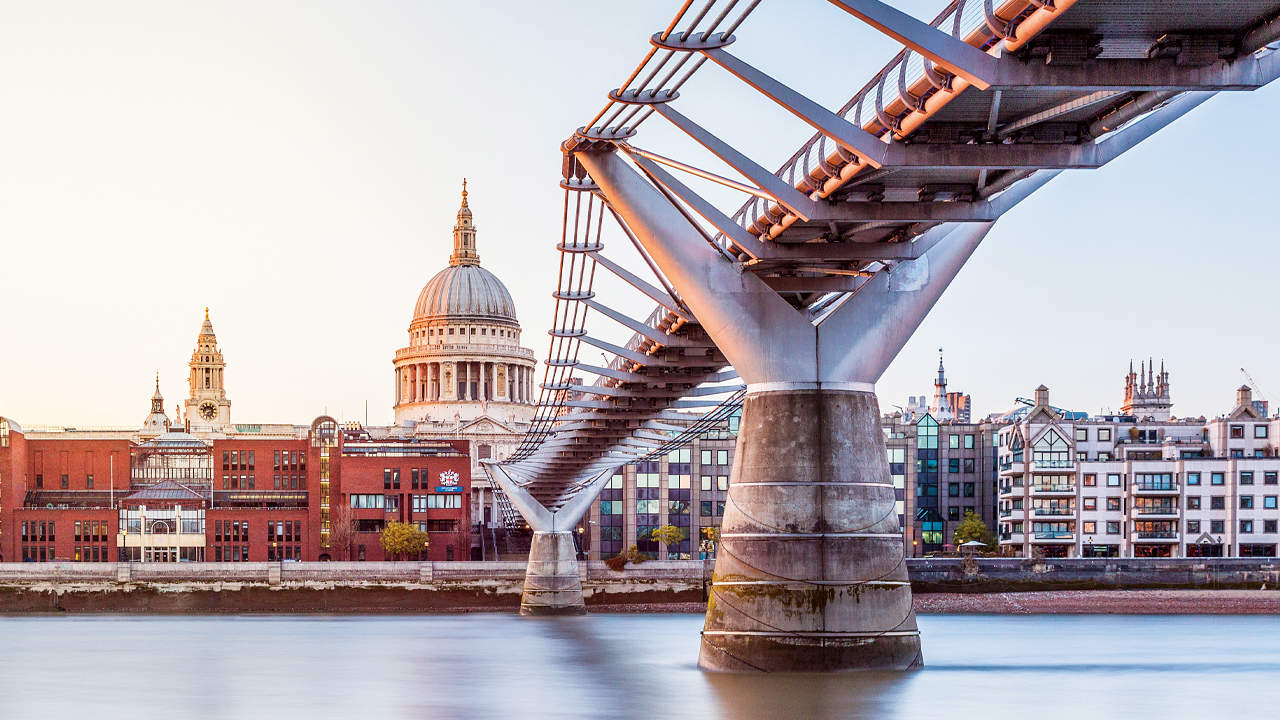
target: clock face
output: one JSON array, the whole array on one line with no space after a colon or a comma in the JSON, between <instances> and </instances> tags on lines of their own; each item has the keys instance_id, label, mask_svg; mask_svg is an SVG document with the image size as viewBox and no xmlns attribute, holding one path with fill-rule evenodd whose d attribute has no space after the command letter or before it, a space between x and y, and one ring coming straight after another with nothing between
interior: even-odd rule
<instances>
[{"instance_id":1,"label":"clock face","mask_svg":"<svg viewBox=\"0 0 1280 720\"><path fill-rule=\"evenodd\" d=\"M206 420L212 420L216 416L217 410L217 406L211 402L204 402L199 407L199 413L202 418Z\"/></svg>"}]
</instances>

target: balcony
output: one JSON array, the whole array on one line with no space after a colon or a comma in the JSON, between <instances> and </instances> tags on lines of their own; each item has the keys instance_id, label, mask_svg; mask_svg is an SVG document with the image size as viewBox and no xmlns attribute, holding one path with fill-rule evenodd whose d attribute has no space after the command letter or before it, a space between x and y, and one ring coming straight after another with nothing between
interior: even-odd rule
<instances>
[{"instance_id":1,"label":"balcony","mask_svg":"<svg viewBox=\"0 0 1280 720\"><path fill-rule=\"evenodd\" d=\"M1002 483L999 488L999 495L1012 495L1021 496L1023 493L1023 484L1019 481L1015 483Z\"/></svg>"},{"instance_id":2,"label":"balcony","mask_svg":"<svg viewBox=\"0 0 1280 720\"><path fill-rule=\"evenodd\" d=\"M1147 482L1135 481L1132 486L1136 495L1176 495L1180 493L1180 488L1178 483L1174 482Z\"/></svg>"},{"instance_id":3,"label":"balcony","mask_svg":"<svg viewBox=\"0 0 1280 720\"><path fill-rule=\"evenodd\" d=\"M1037 508L1033 510L1033 514L1038 517L1073 517L1076 513L1075 508Z\"/></svg>"},{"instance_id":4,"label":"balcony","mask_svg":"<svg viewBox=\"0 0 1280 720\"><path fill-rule=\"evenodd\" d=\"M1074 542L1075 537L1075 533L1071 531L1042 531L1033 533L1033 539L1037 542L1051 542L1055 543L1062 542Z\"/></svg>"},{"instance_id":5,"label":"balcony","mask_svg":"<svg viewBox=\"0 0 1280 720\"><path fill-rule=\"evenodd\" d=\"M999 463L999 470L1001 474L1019 475L1025 472L1025 463L1021 461L1014 462L1007 461Z\"/></svg>"},{"instance_id":6,"label":"balcony","mask_svg":"<svg viewBox=\"0 0 1280 720\"><path fill-rule=\"evenodd\" d=\"M1151 506L1145 507L1139 506L1135 506L1134 510L1136 515L1146 517L1159 517L1163 516L1170 517L1178 517L1179 513L1178 507L1171 505L1162 505L1160 506Z\"/></svg>"},{"instance_id":7,"label":"balcony","mask_svg":"<svg viewBox=\"0 0 1280 720\"><path fill-rule=\"evenodd\" d=\"M1179 533L1175 531L1140 531L1134 533L1134 541L1139 542L1170 543L1177 543L1179 540Z\"/></svg>"},{"instance_id":8,"label":"balcony","mask_svg":"<svg viewBox=\"0 0 1280 720\"><path fill-rule=\"evenodd\" d=\"M1034 472L1057 472L1074 470L1076 467L1076 460L1053 460L1037 459L1032 462L1031 470Z\"/></svg>"},{"instance_id":9,"label":"balcony","mask_svg":"<svg viewBox=\"0 0 1280 720\"><path fill-rule=\"evenodd\" d=\"M1033 495L1074 495L1076 491L1076 485L1072 484L1033 484L1030 486Z\"/></svg>"}]
</instances>

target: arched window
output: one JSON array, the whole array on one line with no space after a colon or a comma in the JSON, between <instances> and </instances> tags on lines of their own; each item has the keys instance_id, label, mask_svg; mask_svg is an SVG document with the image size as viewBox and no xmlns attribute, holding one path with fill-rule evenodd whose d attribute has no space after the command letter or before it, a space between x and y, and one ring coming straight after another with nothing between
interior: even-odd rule
<instances>
[{"instance_id":1,"label":"arched window","mask_svg":"<svg viewBox=\"0 0 1280 720\"><path fill-rule=\"evenodd\" d=\"M1044 467L1067 467L1069 463L1069 446L1066 440L1055 430L1051 429L1035 442L1033 449L1033 460L1036 465Z\"/></svg>"},{"instance_id":2,"label":"arched window","mask_svg":"<svg viewBox=\"0 0 1280 720\"><path fill-rule=\"evenodd\" d=\"M1010 448L1013 454L1012 459L1013 462L1024 462L1024 456L1023 449L1024 447L1021 435L1015 432L1012 440L1010 444Z\"/></svg>"}]
</instances>

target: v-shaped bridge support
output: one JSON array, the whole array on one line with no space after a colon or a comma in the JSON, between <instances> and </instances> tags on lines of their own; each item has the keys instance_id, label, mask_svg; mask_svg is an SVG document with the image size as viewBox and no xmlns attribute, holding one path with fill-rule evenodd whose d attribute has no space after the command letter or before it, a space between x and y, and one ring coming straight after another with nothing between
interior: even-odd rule
<instances>
[{"instance_id":1,"label":"v-shaped bridge support","mask_svg":"<svg viewBox=\"0 0 1280 720\"><path fill-rule=\"evenodd\" d=\"M863 668L908 668L922 662L893 487L890 479L874 384L990 229L992 222L938 226L916 240L919 255L873 277L816 321L792 306L757 276L712 250L681 212L616 153L578 152L579 161L748 386L703 635L699 664L707 669L817 671ZM1006 192L1029 193L1057 173L1045 172Z\"/></svg>"},{"instance_id":2,"label":"v-shaped bridge support","mask_svg":"<svg viewBox=\"0 0 1280 720\"><path fill-rule=\"evenodd\" d=\"M562 506L554 510L546 508L509 474L509 470L495 463L485 462L484 466L491 479L496 482L532 529L533 533L521 602L520 615L562 615L585 614L586 610L582 591L580 567L574 537L575 528L598 494L600 488L613 474L613 469L603 472Z\"/></svg>"}]
</instances>

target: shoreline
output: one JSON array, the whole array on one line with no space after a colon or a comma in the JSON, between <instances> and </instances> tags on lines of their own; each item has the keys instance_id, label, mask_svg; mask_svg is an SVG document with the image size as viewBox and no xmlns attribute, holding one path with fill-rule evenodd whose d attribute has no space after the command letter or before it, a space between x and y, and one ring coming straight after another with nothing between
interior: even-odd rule
<instances>
[{"instance_id":1,"label":"shoreline","mask_svg":"<svg viewBox=\"0 0 1280 720\"><path fill-rule=\"evenodd\" d=\"M485 613L515 613L519 608L520 594L446 591L421 587L299 588L242 585L233 592L188 586L178 591L133 588L114 592L71 586L50 586L0 594L0 615L285 615L451 615ZM1153 615L1280 615L1280 590L1200 589L1150 589L1146 590L1056 590L1001 592L916 592L913 597L915 614L1018 615L1148 614ZM602 593L587 599L588 613L629 614L705 614L706 605L697 592L650 592L630 594Z\"/></svg>"}]
</instances>

